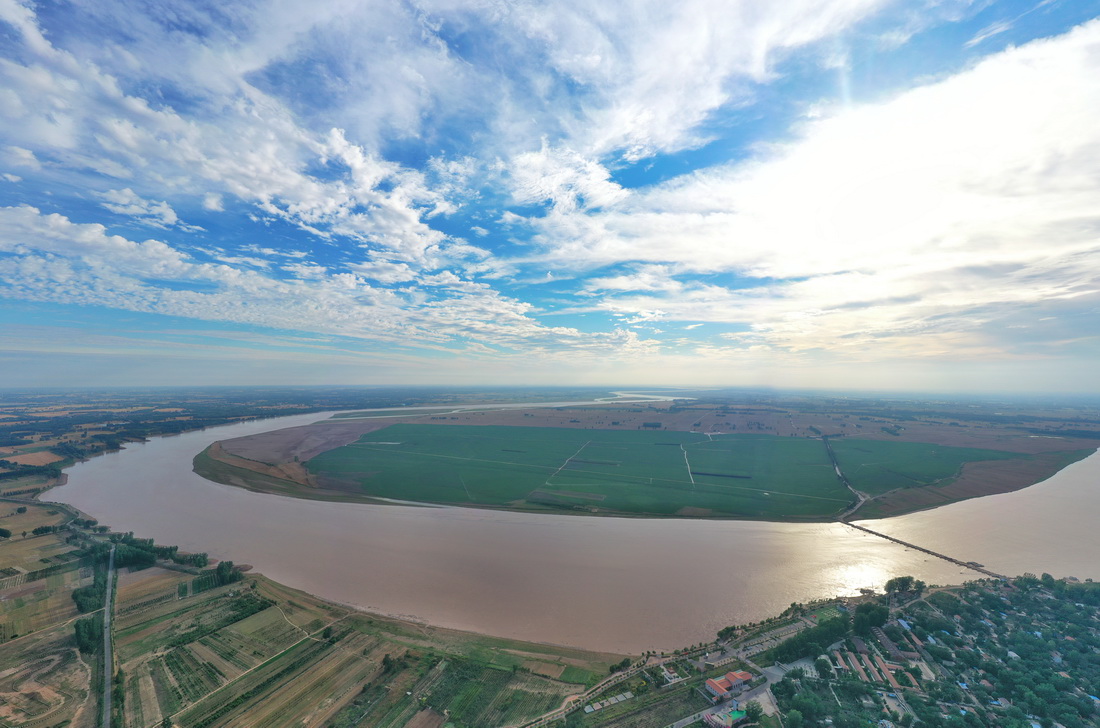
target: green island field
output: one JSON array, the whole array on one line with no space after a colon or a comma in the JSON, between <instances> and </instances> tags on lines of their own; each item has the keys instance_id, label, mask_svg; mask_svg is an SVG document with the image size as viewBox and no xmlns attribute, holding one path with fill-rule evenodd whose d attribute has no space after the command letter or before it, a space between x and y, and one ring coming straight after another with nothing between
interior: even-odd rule
<instances>
[{"instance_id":1,"label":"green island field","mask_svg":"<svg viewBox=\"0 0 1100 728\"><path fill-rule=\"evenodd\" d=\"M822 439L738 434L713 435L662 430L603 430L525 427L397 424L365 434L353 443L324 452L305 463L322 490L354 496L489 507L653 516L784 519L826 519L836 517L855 503L855 495L838 477ZM966 463L1026 458L1018 453L910 442L840 439L831 441L838 461L857 489L874 495L902 488L944 484L956 478Z\"/></svg>"}]
</instances>

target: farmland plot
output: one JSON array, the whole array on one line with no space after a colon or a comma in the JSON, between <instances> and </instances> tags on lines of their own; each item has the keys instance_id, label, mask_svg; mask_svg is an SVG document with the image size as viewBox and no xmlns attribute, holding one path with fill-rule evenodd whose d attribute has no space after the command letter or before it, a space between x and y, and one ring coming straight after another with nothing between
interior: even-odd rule
<instances>
[{"instance_id":1,"label":"farmland plot","mask_svg":"<svg viewBox=\"0 0 1100 728\"><path fill-rule=\"evenodd\" d=\"M677 516L823 519L842 513L855 499L836 474L824 442L809 438L648 430L602 430L524 427L399 424L364 434L357 442L322 453L306 464L324 488L370 497L525 509ZM838 460L857 488L873 493L952 479L965 462L1020 457L1013 453L919 443L832 439Z\"/></svg>"}]
</instances>

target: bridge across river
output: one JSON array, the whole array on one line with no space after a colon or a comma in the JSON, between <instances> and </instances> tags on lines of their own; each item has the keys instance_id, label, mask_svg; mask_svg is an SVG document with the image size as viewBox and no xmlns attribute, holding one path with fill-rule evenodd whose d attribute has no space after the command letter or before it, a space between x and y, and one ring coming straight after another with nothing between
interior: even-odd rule
<instances>
[{"instance_id":1,"label":"bridge across river","mask_svg":"<svg viewBox=\"0 0 1100 728\"><path fill-rule=\"evenodd\" d=\"M844 525L893 542L898 544L930 555L977 572L990 577L1000 579L1008 579L1005 575L993 572L974 562L966 562L915 544L887 535L869 528L845 521L841 521Z\"/></svg>"},{"instance_id":2,"label":"bridge across river","mask_svg":"<svg viewBox=\"0 0 1100 728\"><path fill-rule=\"evenodd\" d=\"M851 507L838 517L838 522L864 532L941 559L988 576L999 579L1007 579L1004 575L993 572L974 562L965 562L961 560L871 529L851 523L849 520L869 498L866 494L856 489L842 471L840 464L831 446L828 435L822 435L822 440L837 477L856 497L856 501Z\"/></svg>"}]
</instances>

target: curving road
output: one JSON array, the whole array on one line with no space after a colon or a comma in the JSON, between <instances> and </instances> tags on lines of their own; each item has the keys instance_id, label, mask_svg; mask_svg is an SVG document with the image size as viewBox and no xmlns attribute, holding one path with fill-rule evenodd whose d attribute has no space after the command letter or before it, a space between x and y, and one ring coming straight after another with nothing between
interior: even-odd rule
<instances>
[{"instance_id":1,"label":"curving road","mask_svg":"<svg viewBox=\"0 0 1100 728\"><path fill-rule=\"evenodd\" d=\"M113 598L115 546L112 545L109 558L109 563L106 586L106 596L104 610L104 659L102 728L110 728L111 722L111 705L113 678L113 664L111 630L111 625Z\"/></svg>"}]
</instances>

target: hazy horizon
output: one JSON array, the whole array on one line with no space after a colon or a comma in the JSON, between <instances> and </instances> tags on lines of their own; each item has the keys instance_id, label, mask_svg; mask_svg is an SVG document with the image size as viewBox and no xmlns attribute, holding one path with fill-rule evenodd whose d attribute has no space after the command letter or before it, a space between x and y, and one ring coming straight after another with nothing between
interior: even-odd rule
<instances>
[{"instance_id":1,"label":"hazy horizon","mask_svg":"<svg viewBox=\"0 0 1100 728\"><path fill-rule=\"evenodd\" d=\"M483 6L441 3L190 3L174 8L115 0L60 6L0 3L0 321L0 387L188 385L603 386L744 387L931 394L1100 393L1100 122L1100 8L1061 0L896 3L890 0L634 2Z\"/></svg>"}]
</instances>

